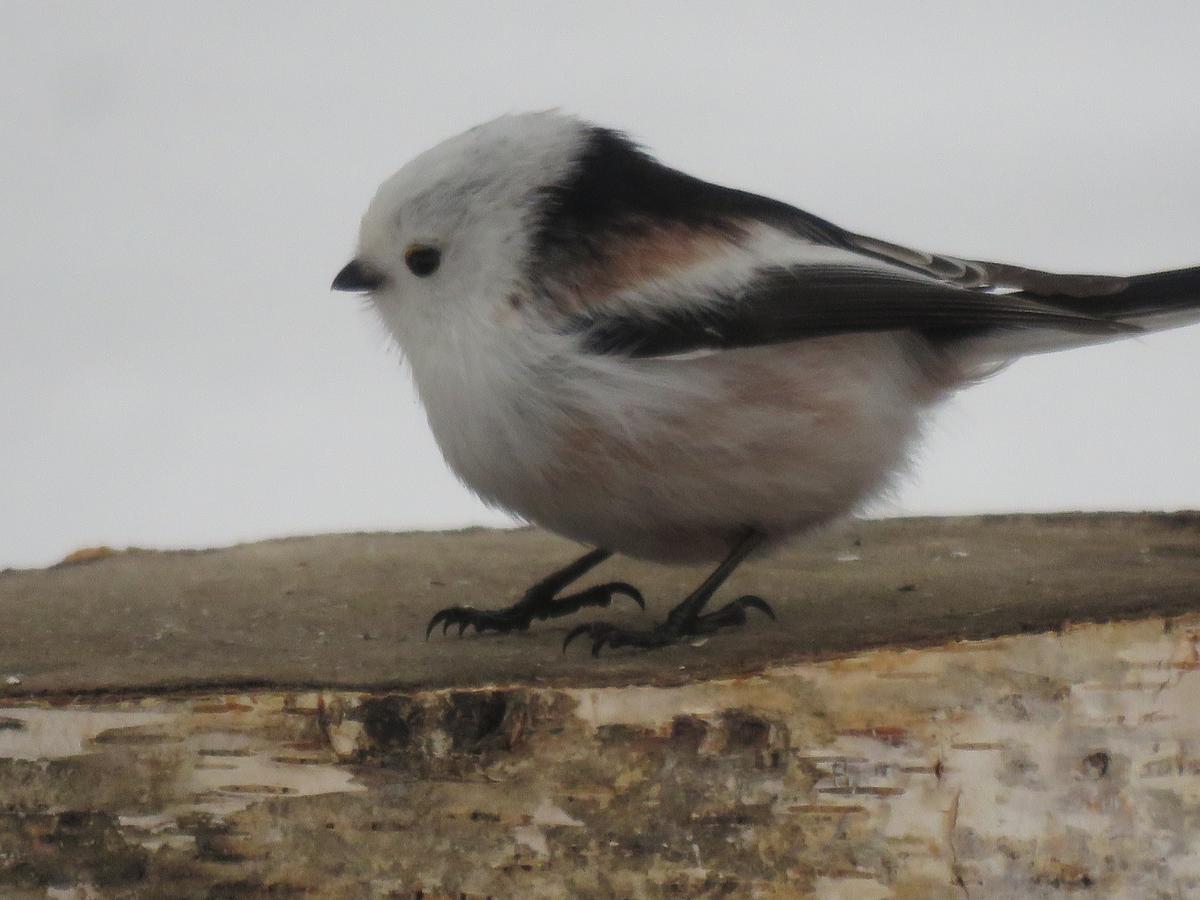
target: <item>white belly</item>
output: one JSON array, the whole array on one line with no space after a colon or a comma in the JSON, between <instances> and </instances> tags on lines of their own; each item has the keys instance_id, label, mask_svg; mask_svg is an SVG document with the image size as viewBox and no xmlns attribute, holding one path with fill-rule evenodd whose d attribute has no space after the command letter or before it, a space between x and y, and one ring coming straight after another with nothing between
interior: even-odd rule
<instances>
[{"instance_id":1,"label":"white belly","mask_svg":"<svg viewBox=\"0 0 1200 900\"><path fill-rule=\"evenodd\" d=\"M928 369L917 361L910 338L878 334L840 336L786 345L716 353L692 359L634 360L579 355L540 369L519 369L500 360L477 359L437 373L417 371L417 380L434 433L452 470L487 502L582 543L661 562L719 559L748 527L777 540L811 528L849 512L883 487L906 460L906 449L918 431L922 410L938 393Z\"/></svg>"}]
</instances>

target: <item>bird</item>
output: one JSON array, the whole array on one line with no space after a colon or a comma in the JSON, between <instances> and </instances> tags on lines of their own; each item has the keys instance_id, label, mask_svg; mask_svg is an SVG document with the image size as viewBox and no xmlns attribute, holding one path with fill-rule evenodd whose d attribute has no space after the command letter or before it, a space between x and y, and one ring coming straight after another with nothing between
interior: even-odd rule
<instances>
[{"instance_id":1,"label":"bird","mask_svg":"<svg viewBox=\"0 0 1200 900\"><path fill-rule=\"evenodd\" d=\"M916 250L848 230L782 201L706 181L665 165L624 133L560 111L510 113L449 138L414 158L380 186L362 218L354 257L335 275L331 288L363 295L403 354L438 446L454 474L485 503L592 549L503 607L452 606L435 613L427 628L509 632L626 598L646 609L638 588L617 580L567 594L571 584L615 553L662 563L716 563L710 575L652 627L631 629L593 620L570 629L562 646L585 636L595 656L605 647L657 648L746 623L750 609L775 617L766 599L746 594L706 613L709 601L741 561L858 511L904 472L930 409L1023 356L1072 348L1200 321L1200 267L1131 276L1064 274Z\"/></svg>"}]
</instances>

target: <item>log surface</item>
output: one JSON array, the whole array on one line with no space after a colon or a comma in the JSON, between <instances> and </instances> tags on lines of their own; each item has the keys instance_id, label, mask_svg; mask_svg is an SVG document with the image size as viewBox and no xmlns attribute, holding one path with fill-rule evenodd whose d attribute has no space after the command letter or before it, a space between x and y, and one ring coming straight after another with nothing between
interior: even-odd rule
<instances>
[{"instance_id":1,"label":"log surface","mask_svg":"<svg viewBox=\"0 0 1200 900\"><path fill-rule=\"evenodd\" d=\"M742 566L713 601L753 592L770 600L780 617L774 624L752 613L751 626L696 647L683 646L654 653L611 653L593 661L583 648L560 654L564 632L579 622L597 618L637 627L659 619L706 575L705 568L674 568L614 558L578 584L623 579L638 585L647 597L647 614L620 598L609 608L536 625L526 634L424 640L425 626L433 612L447 605L502 606L514 601L529 584L580 554L578 546L536 530L338 535L284 539L214 550L175 552L130 551L44 570L0 572L0 675L18 674L22 683L10 693L164 689L202 685L425 688L467 687L501 683L578 684L680 683L881 646L917 646L1056 628L1064 624L1195 610L1200 579L1200 512L1142 516L1114 514L891 520L854 524Z\"/></svg>"},{"instance_id":2,"label":"log surface","mask_svg":"<svg viewBox=\"0 0 1200 900\"><path fill-rule=\"evenodd\" d=\"M0 895L7 897L778 897L865 898L1200 897L1200 516L1182 514L892 521L857 525L744 569L727 592L770 596L781 619L657 653L559 654L567 622L536 624L529 634L422 640L424 621L447 602L504 602L575 549L534 531L304 538L194 553L128 552L45 571L0 573ZM698 573L615 562L595 579L627 578L641 585L659 617ZM600 619L640 621L620 608L597 611Z\"/></svg>"}]
</instances>

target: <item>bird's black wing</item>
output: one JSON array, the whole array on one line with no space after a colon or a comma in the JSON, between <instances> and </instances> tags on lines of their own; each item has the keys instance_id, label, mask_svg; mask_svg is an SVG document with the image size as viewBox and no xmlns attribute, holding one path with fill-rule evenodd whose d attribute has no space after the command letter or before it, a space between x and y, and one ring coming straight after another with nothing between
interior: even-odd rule
<instances>
[{"instance_id":1,"label":"bird's black wing","mask_svg":"<svg viewBox=\"0 0 1200 900\"><path fill-rule=\"evenodd\" d=\"M996 293L939 282L922 275L875 266L821 264L759 269L745 285L727 293L662 304L596 305L569 320L569 329L579 333L584 346L592 352L644 357L782 343L843 333L906 330L918 331L934 341L951 341L991 329L1049 328L1099 334L1119 334L1139 329L1110 319L1096 317L1016 292Z\"/></svg>"},{"instance_id":2,"label":"bird's black wing","mask_svg":"<svg viewBox=\"0 0 1200 900\"><path fill-rule=\"evenodd\" d=\"M649 356L785 342L848 332L914 330L934 340L949 341L997 329L1048 328L1104 335L1138 331L1120 317L1194 305L1198 271L1132 278L1064 274L922 252L855 233L780 201L706 182L660 164L620 133L593 128L572 177L539 196L529 278L548 295L567 284L565 329L579 333L585 346L595 352ZM672 293L670 264L697 256L672 242L744 241L753 230L764 226L806 247L831 250L812 254L814 264L766 265L746 273L739 286L720 295L704 292L691 298ZM622 283L620 273L653 274L652 285ZM626 303L631 286L648 302Z\"/></svg>"}]
</instances>

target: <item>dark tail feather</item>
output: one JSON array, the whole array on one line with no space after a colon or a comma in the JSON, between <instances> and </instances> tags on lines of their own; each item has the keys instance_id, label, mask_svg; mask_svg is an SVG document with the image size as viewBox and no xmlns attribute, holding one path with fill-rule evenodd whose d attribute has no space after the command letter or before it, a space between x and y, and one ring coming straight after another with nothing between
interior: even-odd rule
<instances>
[{"instance_id":1,"label":"dark tail feather","mask_svg":"<svg viewBox=\"0 0 1200 900\"><path fill-rule=\"evenodd\" d=\"M1156 327L1155 320L1162 320L1164 327L1200 320L1200 267L1188 268L1130 277L1123 289L1087 297L1054 297L1046 299L1058 306L1097 317L1128 322L1152 329Z\"/></svg>"},{"instance_id":2,"label":"dark tail feather","mask_svg":"<svg viewBox=\"0 0 1200 900\"><path fill-rule=\"evenodd\" d=\"M961 341L954 347L965 368L987 373L1020 356L1059 351L1129 336L1200 323L1200 267L1195 267L1118 279L1099 279L1095 293L1083 291L1073 296L1048 291L1035 294L1038 298L1065 309L1128 326L1128 330L1103 333L1047 329L1000 329Z\"/></svg>"}]
</instances>

